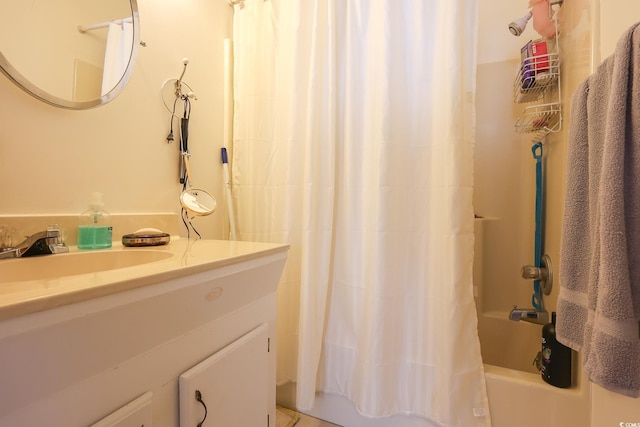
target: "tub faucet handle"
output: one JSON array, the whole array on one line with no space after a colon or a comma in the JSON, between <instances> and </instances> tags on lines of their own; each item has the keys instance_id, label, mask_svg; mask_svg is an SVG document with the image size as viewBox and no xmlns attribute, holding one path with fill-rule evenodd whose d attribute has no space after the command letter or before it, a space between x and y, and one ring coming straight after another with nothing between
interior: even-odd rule
<instances>
[{"instance_id":1,"label":"tub faucet handle","mask_svg":"<svg viewBox=\"0 0 640 427\"><path fill-rule=\"evenodd\" d=\"M46 233L47 238L47 242L49 246L50 252L53 254L64 253L68 253L69 249L66 245L64 241L64 233L62 228L58 224L53 224L48 227Z\"/></svg>"},{"instance_id":2,"label":"tub faucet handle","mask_svg":"<svg viewBox=\"0 0 640 427\"><path fill-rule=\"evenodd\" d=\"M531 280L545 280L547 275L546 269L544 268L534 266L530 265L526 265L522 267L521 274L524 279Z\"/></svg>"},{"instance_id":3,"label":"tub faucet handle","mask_svg":"<svg viewBox=\"0 0 640 427\"><path fill-rule=\"evenodd\" d=\"M522 267L521 274L524 279L531 280L536 280L540 281L542 290L545 295L549 295L551 292L553 281L553 271L550 257L544 254L541 258L541 266L526 265Z\"/></svg>"},{"instance_id":4,"label":"tub faucet handle","mask_svg":"<svg viewBox=\"0 0 640 427\"><path fill-rule=\"evenodd\" d=\"M549 316L547 311L543 310L537 310L533 308L519 308L514 305L512 310L509 315L509 319L513 321L522 321L539 324L543 325L549 323Z\"/></svg>"}]
</instances>

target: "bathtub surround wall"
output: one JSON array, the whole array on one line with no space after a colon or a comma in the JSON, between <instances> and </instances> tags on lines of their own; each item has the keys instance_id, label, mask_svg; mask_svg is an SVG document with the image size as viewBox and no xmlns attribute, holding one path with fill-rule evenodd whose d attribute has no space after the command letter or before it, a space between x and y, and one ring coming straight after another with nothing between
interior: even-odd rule
<instances>
[{"instance_id":1,"label":"bathtub surround wall","mask_svg":"<svg viewBox=\"0 0 640 427\"><path fill-rule=\"evenodd\" d=\"M531 136L516 133L514 125L526 104L513 104L513 85L519 68L521 47L529 41L541 37L534 31L531 21L521 36L515 38L506 27L514 19L523 15L529 5L527 1L482 1L480 3L480 18L478 43L477 104L478 116L476 130L474 200L475 213L483 218L476 220L476 256L482 257L481 263L476 258L474 283L479 316L479 332L484 363L532 373L538 372L532 362L540 348L541 325L507 320L512 307L530 308L534 282L522 278L520 272L522 266L532 264L534 260L535 162L531 152ZM551 299L545 298L548 310L553 308ZM546 239L545 250L552 250L551 245ZM544 160L548 167L549 157L547 152Z\"/></svg>"},{"instance_id":2,"label":"bathtub surround wall","mask_svg":"<svg viewBox=\"0 0 640 427\"><path fill-rule=\"evenodd\" d=\"M476 256L482 256L481 265L478 258L474 265L479 274L475 274L476 301L479 312L479 329L484 363L530 372L536 372L532 362L540 348L540 325L507 320L513 305L524 308L531 307L532 282L524 280L520 274L521 267L533 263L535 164L530 149L531 143L524 137L515 133L513 124L521 106L513 105L512 84L519 61L514 60L478 64L477 82L478 124L476 129L474 207L476 213L483 218L476 219ZM507 31L504 37L513 37ZM492 108L481 108L489 104Z\"/></svg>"}]
</instances>

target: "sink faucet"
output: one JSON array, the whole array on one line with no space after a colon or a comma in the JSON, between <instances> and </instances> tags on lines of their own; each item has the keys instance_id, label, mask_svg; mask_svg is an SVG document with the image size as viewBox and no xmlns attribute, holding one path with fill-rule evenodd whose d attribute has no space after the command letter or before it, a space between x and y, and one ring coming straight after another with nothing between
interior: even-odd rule
<instances>
[{"instance_id":1,"label":"sink faucet","mask_svg":"<svg viewBox=\"0 0 640 427\"><path fill-rule=\"evenodd\" d=\"M513 321L520 321L520 320L532 323L541 324L543 325L549 323L549 313L545 310L537 310L533 308L529 308L525 309L514 306L509 315L509 319Z\"/></svg>"},{"instance_id":2,"label":"sink faucet","mask_svg":"<svg viewBox=\"0 0 640 427\"><path fill-rule=\"evenodd\" d=\"M36 233L28 237L14 248L4 248L0 249L0 259L16 258L69 252L69 248L62 242L61 233L59 229L49 229L49 230Z\"/></svg>"}]
</instances>

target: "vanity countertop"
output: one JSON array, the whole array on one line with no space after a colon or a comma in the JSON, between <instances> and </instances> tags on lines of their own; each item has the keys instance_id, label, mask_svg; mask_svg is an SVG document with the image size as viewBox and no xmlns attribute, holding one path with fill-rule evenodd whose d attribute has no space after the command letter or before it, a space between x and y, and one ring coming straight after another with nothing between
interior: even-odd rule
<instances>
[{"instance_id":1,"label":"vanity countertop","mask_svg":"<svg viewBox=\"0 0 640 427\"><path fill-rule=\"evenodd\" d=\"M161 246L130 248L114 243L113 248L96 251L80 251L75 247L71 247L71 253L0 261L0 320L13 318L143 287L188 275L195 274L257 258L284 253L288 250L289 245L252 242L217 240L190 240L173 237L169 244ZM83 253L95 253L105 251L160 251L166 254L159 260L132 266L88 273L34 280L7 281L12 263L30 263L28 268L40 269L47 265L53 265L59 257L74 256L82 263L82 257L77 257Z\"/></svg>"}]
</instances>

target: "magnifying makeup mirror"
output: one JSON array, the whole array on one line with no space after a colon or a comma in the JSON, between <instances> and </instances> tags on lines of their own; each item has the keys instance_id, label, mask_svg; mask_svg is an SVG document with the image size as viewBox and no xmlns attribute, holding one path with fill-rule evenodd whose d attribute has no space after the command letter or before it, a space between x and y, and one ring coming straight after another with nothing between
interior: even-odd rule
<instances>
[{"instance_id":1,"label":"magnifying makeup mirror","mask_svg":"<svg viewBox=\"0 0 640 427\"><path fill-rule=\"evenodd\" d=\"M217 204L216 199L211 194L204 190L192 187L191 178L191 173L189 161L189 153L185 152L182 152L183 162L184 163L187 175L187 187L180 195L180 202L183 208L189 213L195 216L206 216L211 214L215 211Z\"/></svg>"}]
</instances>

